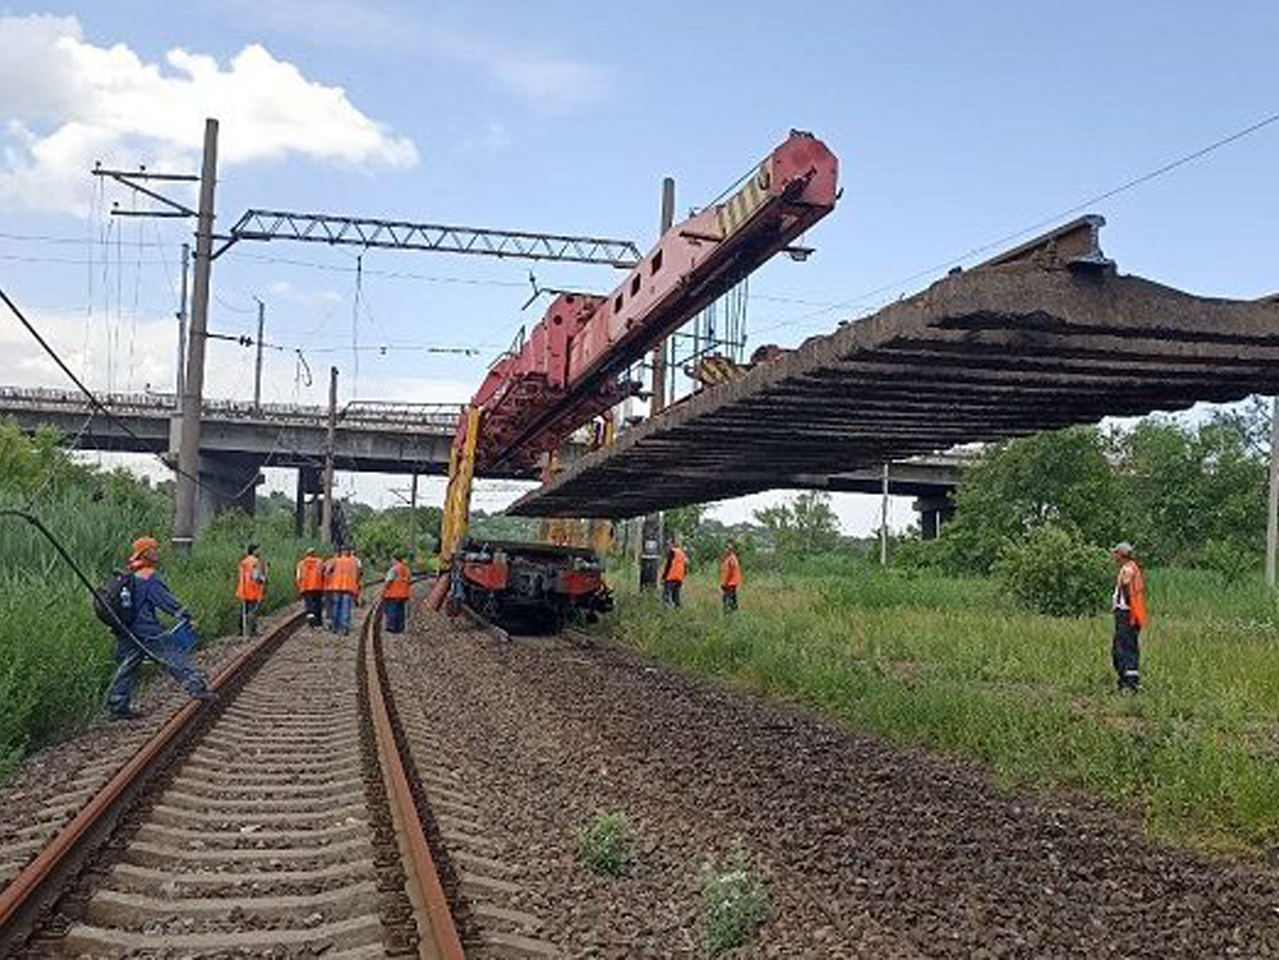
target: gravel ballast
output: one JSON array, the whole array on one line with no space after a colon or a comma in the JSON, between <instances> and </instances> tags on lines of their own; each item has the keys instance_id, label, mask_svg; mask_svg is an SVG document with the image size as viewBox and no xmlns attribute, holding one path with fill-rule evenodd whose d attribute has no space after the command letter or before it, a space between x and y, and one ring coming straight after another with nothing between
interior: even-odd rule
<instances>
[{"instance_id":1,"label":"gravel ballast","mask_svg":"<svg viewBox=\"0 0 1279 960\"><path fill-rule=\"evenodd\" d=\"M543 920L542 935L572 957L700 957L709 955L703 905L704 869L739 846L767 889L767 916L755 935L728 957L1279 957L1279 878L1261 869L1164 847L1145 839L1132 822L1088 802L1001 789L979 767L914 751L836 726L805 710L686 676L625 649L527 637L506 645L465 624L419 609L408 634L386 638L389 666L416 690L425 720L465 780L497 859L513 867L520 888L511 905ZM625 813L636 839L633 863L621 877L596 876L576 856L576 834L600 811Z\"/></svg>"}]
</instances>

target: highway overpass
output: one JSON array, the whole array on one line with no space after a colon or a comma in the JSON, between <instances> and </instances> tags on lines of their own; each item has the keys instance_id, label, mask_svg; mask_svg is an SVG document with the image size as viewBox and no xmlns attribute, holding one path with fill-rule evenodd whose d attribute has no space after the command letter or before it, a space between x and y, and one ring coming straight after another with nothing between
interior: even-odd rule
<instances>
[{"instance_id":1,"label":"highway overpass","mask_svg":"<svg viewBox=\"0 0 1279 960\"><path fill-rule=\"evenodd\" d=\"M327 428L327 407L205 400L202 433L200 515L202 523L219 510L233 505L252 513L263 467L297 469L297 503L319 495ZM177 434L174 398L169 394L101 394L99 398L118 420L93 413L84 395L74 391L0 386L0 418L12 418L23 430L34 431L41 423L54 426L78 449L167 455ZM338 470L400 474L447 475L450 445L460 409L459 405L355 401L339 410L335 442L335 460ZM925 536L932 536L950 511L948 494L956 485L965 457L946 453L891 465L888 492L915 498ZM789 477L789 488L880 494L882 488L882 468ZM509 468L485 474L485 478L536 480L534 475ZM569 450L569 461L583 451Z\"/></svg>"}]
</instances>

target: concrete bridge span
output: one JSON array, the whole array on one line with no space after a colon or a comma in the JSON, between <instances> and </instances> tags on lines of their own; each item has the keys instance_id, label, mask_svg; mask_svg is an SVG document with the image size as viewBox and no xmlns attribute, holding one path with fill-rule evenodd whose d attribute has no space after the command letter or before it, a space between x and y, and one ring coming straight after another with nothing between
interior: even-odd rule
<instances>
[{"instance_id":1,"label":"concrete bridge span","mask_svg":"<svg viewBox=\"0 0 1279 960\"><path fill-rule=\"evenodd\" d=\"M1012 253L980 268L946 277L921 293L820 337L732 382L708 389L623 433L610 447L588 454L510 508L516 515L623 517L778 488L813 485L804 478L836 476L976 441L992 441L1117 416L1187 408L1197 401L1232 402L1254 393L1279 393L1279 302L1199 297L1137 277L1120 276L1096 247L1097 217L1074 232ZM1082 231L1091 224L1091 245Z\"/></svg>"}]
</instances>

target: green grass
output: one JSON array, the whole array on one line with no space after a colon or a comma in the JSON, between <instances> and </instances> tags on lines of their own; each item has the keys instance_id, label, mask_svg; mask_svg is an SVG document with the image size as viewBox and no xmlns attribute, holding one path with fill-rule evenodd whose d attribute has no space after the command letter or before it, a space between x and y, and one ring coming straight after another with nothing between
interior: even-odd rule
<instances>
[{"instance_id":1,"label":"green grass","mask_svg":"<svg viewBox=\"0 0 1279 960\"><path fill-rule=\"evenodd\" d=\"M685 609L673 612L638 594L630 570L612 576L622 600L610 628L619 639L677 665L771 695L806 701L838 720L907 743L984 761L1003 781L1085 789L1141 814L1152 835L1214 848L1257 851L1279 844L1279 614L1273 594L1259 580L1230 585L1212 572L1173 570L1147 573L1153 623L1142 635L1143 692L1133 700L1114 694L1109 652L1111 617L1054 620L1008 606L993 581L907 575L851 562L836 570L747 576L738 614L724 618L710 574L685 584Z\"/></svg>"},{"instance_id":2,"label":"green grass","mask_svg":"<svg viewBox=\"0 0 1279 960\"><path fill-rule=\"evenodd\" d=\"M102 711L102 698L114 667L114 640L108 629L95 618L87 592L35 530L15 519L0 519L0 779L7 775L27 753L68 733ZM97 585L125 561L131 539L146 532L164 532L168 503L137 485L119 483L93 493L76 487L40 502L39 514ZM244 542L237 531L226 529L198 542L191 556L175 557L162 545L161 572L176 596L194 612L199 635L203 640L238 630L238 603L234 595L236 568ZM294 598L292 567L305 545L288 537L261 530L262 552L274 565L264 609L271 609Z\"/></svg>"},{"instance_id":3,"label":"green grass","mask_svg":"<svg viewBox=\"0 0 1279 960\"><path fill-rule=\"evenodd\" d=\"M742 847L737 845L722 864L709 864L703 871L703 899L705 934L709 950L713 956L741 945L750 937L765 919L767 908L767 895L763 882L755 873Z\"/></svg>"},{"instance_id":4,"label":"green grass","mask_svg":"<svg viewBox=\"0 0 1279 960\"><path fill-rule=\"evenodd\" d=\"M624 872L632 861L634 841L633 832L628 819L623 812L608 813L600 812L582 828L577 837L576 847L579 858L595 873L608 876L617 876Z\"/></svg>"}]
</instances>

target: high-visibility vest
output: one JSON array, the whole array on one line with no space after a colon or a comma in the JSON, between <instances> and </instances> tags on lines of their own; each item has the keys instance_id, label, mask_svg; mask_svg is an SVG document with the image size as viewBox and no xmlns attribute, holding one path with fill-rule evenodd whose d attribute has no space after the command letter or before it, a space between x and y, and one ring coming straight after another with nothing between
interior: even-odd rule
<instances>
[{"instance_id":1,"label":"high-visibility vest","mask_svg":"<svg viewBox=\"0 0 1279 960\"><path fill-rule=\"evenodd\" d=\"M323 562L318 556L306 556L297 564L296 579L299 592L304 593L318 591L324 589Z\"/></svg>"},{"instance_id":2,"label":"high-visibility vest","mask_svg":"<svg viewBox=\"0 0 1279 960\"><path fill-rule=\"evenodd\" d=\"M411 571L407 564L401 561L393 561L389 579L384 590L383 598L387 600L408 600L411 595Z\"/></svg>"},{"instance_id":3,"label":"high-visibility vest","mask_svg":"<svg viewBox=\"0 0 1279 960\"><path fill-rule=\"evenodd\" d=\"M672 547L664 577L664 580L681 582L685 579L687 567L686 557L682 549L678 547Z\"/></svg>"},{"instance_id":4,"label":"high-visibility vest","mask_svg":"<svg viewBox=\"0 0 1279 960\"><path fill-rule=\"evenodd\" d=\"M336 558L331 557L324 560L322 564L322 589L326 591L330 591L334 590L332 581L333 575L334 562Z\"/></svg>"},{"instance_id":5,"label":"high-visibility vest","mask_svg":"<svg viewBox=\"0 0 1279 960\"><path fill-rule=\"evenodd\" d=\"M327 586L330 591L355 595L359 593L359 584L360 576L358 560L353 556L338 556L332 560L332 572Z\"/></svg>"},{"instance_id":6,"label":"high-visibility vest","mask_svg":"<svg viewBox=\"0 0 1279 960\"><path fill-rule=\"evenodd\" d=\"M1124 588L1119 581L1125 572L1131 568L1132 578L1126 588L1130 624L1139 628L1145 626L1149 619L1145 601L1144 578L1138 564L1133 560L1128 560L1121 568L1116 584L1116 595L1122 595Z\"/></svg>"},{"instance_id":7,"label":"high-visibility vest","mask_svg":"<svg viewBox=\"0 0 1279 960\"><path fill-rule=\"evenodd\" d=\"M239 563L239 574L236 593L237 598L244 602L260 602L264 596L264 577L261 573L260 561L258 557L248 554Z\"/></svg>"},{"instance_id":8,"label":"high-visibility vest","mask_svg":"<svg viewBox=\"0 0 1279 960\"><path fill-rule=\"evenodd\" d=\"M742 579L740 564L735 554L731 552L725 555L721 565L721 585L726 588L735 588L741 585Z\"/></svg>"}]
</instances>

